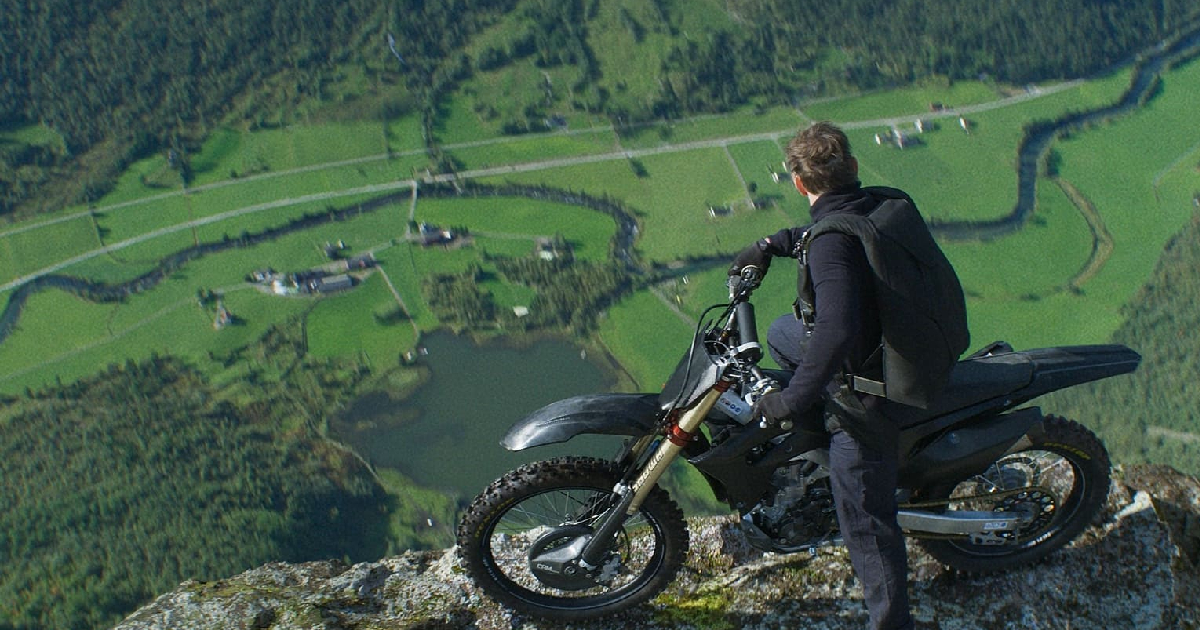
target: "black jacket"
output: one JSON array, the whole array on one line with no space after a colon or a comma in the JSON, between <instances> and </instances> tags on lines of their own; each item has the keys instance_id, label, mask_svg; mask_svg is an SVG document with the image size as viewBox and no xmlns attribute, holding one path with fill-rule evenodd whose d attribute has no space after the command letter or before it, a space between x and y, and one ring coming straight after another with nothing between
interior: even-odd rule
<instances>
[{"instance_id":1,"label":"black jacket","mask_svg":"<svg viewBox=\"0 0 1200 630\"><path fill-rule=\"evenodd\" d=\"M879 346L881 339L880 319L870 267L860 241L854 236L831 232L814 237L809 247L808 264L814 294L815 322L803 361L781 395L792 413L801 413L822 402L822 394L839 371L856 372ZM822 194L810 210L814 222L832 214L849 213L865 216L878 206L878 200L869 195L858 185ZM791 257L806 228L788 228L768 237L764 251L774 256Z\"/></svg>"}]
</instances>

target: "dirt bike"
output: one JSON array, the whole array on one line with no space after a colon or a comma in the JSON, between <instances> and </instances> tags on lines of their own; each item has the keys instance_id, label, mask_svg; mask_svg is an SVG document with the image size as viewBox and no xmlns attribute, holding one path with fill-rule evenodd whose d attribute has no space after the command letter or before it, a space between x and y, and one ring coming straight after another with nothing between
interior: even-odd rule
<instances>
[{"instance_id":1,"label":"dirt bike","mask_svg":"<svg viewBox=\"0 0 1200 630\"><path fill-rule=\"evenodd\" d=\"M629 436L615 458L564 457L523 465L493 482L469 505L457 531L458 554L468 574L491 598L519 612L564 622L605 616L645 602L668 585L684 561L689 544L686 520L674 501L656 482L679 456L700 471L718 499L740 514L740 526L751 544L770 553L809 552L840 541L828 466L828 433L755 417L754 402L790 379L790 372L762 368L751 295L762 277L753 266L730 279L730 302L706 309L691 346L660 394L588 394L549 404L513 425L501 444L514 451L565 441L582 434ZM958 362L944 391L928 409L886 403L880 411L899 426L899 524L937 560L955 569L981 574L1032 563L1074 539L1101 509L1109 488L1110 464L1106 449L1093 433L1080 424L1023 404L1047 392L1136 370L1141 356L1122 345L1071 346L1018 351L999 341Z\"/></svg>"}]
</instances>

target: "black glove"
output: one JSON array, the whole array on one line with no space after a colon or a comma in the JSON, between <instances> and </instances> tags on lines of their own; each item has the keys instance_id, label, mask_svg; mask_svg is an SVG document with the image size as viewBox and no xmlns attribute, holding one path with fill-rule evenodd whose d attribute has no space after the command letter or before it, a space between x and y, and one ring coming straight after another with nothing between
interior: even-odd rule
<instances>
[{"instance_id":1,"label":"black glove","mask_svg":"<svg viewBox=\"0 0 1200 630\"><path fill-rule=\"evenodd\" d=\"M728 275L734 276L740 274L743 268L752 265L758 267L763 275L767 273L772 257L772 255L765 251L767 244L766 239L760 239L738 253L728 271Z\"/></svg>"},{"instance_id":2,"label":"black glove","mask_svg":"<svg viewBox=\"0 0 1200 630\"><path fill-rule=\"evenodd\" d=\"M778 426L782 420L790 420L793 413L783 398L781 391L772 391L762 396L756 403L753 411L754 417L761 417L765 419L767 423L774 426Z\"/></svg>"}]
</instances>

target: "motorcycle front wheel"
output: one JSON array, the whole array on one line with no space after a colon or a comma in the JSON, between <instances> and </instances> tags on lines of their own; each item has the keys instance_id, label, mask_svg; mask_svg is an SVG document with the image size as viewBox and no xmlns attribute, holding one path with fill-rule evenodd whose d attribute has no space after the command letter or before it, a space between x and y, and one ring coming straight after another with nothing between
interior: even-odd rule
<instances>
[{"instance_id":1,"label":"motorcycle front wheel","mask_svg":"<svg viewBox=\"0 0 1200 630\"><path fill-rule=\"evenodd\" d=\"M1000 459L983 472L956 485L948 494L951 510L1004 511L1025 514L1031 519L1022 529L990 544L978 544L965 540L922 540L921 545L937 560L957 570L980 574L998 572L1037 561L1071 541L1088 526L1105 502L1110 485L1110 462L1106 449L1093 433L1078 423L1055 416L1046 416L1040 429L1029 433L1029 445Z\"/></svg>"},{"instance_id":2,"label":"motorcycle front wheel","mask_svg":"<svg viewBox=\"0 0 1200 630\"><path fill-rule=\"evenodd\" d=\"M616 535L605 558L603 575L594 579L551 576L535 567L535 558L587 536L601 514L618 499L613 490L621 476L614 463L590 458L566 457L524 465L495 481L471 503L459 526L457 536L458 552L463 565L473 581L493 599L515 610L542 618L565 621L588 619L612 614L649 600L669 584L686 557L688 538L683 513L662 488L654 488L635 515L629 516Z\"/></svg>"}]
</instances>

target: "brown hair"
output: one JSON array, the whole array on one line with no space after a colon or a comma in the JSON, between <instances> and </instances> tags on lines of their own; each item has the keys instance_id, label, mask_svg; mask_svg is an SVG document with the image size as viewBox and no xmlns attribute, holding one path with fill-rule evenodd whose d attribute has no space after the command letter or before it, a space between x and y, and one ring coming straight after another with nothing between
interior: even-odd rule
<instances>
[{"instance_id":1,"label":"brown hair","mask_svg":"<svg viewBox=\"0 0 1200 630\"><path fill-rule=\"evenodd\" d=\"M857 170L847 136L841 129L829 122L818 122L799 131L788 144L786 150L786 163L790 171L798 177L808 191L818 195L833 190L858 183Z\"/></svg>"}]
</instances>

